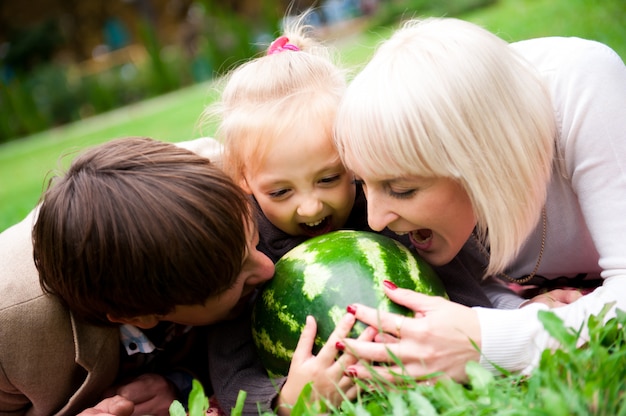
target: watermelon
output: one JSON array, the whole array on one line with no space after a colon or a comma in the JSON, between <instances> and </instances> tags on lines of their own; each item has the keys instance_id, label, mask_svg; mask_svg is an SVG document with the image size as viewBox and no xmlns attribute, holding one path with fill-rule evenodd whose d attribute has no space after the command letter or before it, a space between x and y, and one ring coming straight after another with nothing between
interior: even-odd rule
<instances>
[{"instance_id":1,"label":"watermelon","mask_svg":"<svg viewBox=\"0 0 626 416\"><path fill-rule=\"evenodd\" d=\"M400 287L407 288L426 294L447 297L443 285L431 267L423 260L394 239L371 232L341 230L311 238L285 254L275 265L275 275L262 289L253 307L252 322L253 339L262 363L271 375L275 377L287 375L292 355L304 327L306 315L315 316L318 330L314 348L315 355L319 351L350 304L358 303L409 316L411 311L390 301L383 292L383 280L390 280ZM366 326L358 321L350 336L357 336Z\"/></svg>"}]
</instances>

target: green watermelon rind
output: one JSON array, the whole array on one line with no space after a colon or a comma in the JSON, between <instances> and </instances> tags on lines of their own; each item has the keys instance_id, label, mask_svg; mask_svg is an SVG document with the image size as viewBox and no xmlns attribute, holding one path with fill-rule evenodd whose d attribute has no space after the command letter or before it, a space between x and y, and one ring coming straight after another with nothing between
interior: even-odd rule
<instances>
[{"instance_id":1,"label":"green watermelon rind","mask_svg":"<svg viewBox=\"0 0 626 416\"><path fill-rule=\"evenodd\" d=\"M253 338L262 363L272 376L283 376L287 374L292 355L304 326L306 315L313 315L319 325L313 352L316 354L323 345L345 311L347 304L362 303L379 309L409 316L413 313L406 308L390 301L384 294L382 283L385 279L393 281L397 286L430 295L447 297L443 284L428 263L416 256L400 243L383 235L361 231L341 230L310 239L291 250L277 262L274 277L266 284L255 304L252 319ZM356 284L363 269L367 275L373 275L373 285ZM350 336L355 337L366 327L363 323L357 323ZM346 256L354 257L355 253L360 254L359 261L344 262ZM338 276L346 277L338 282ZM310 306L306 308L304 302L308 302ZM332 273L328 266L333 265Z\"/></svg>"}]
</instances>

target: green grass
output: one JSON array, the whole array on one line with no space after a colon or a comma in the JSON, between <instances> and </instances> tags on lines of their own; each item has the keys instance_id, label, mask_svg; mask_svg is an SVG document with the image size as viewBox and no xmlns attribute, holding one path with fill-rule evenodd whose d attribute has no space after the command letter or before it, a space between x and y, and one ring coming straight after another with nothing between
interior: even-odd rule
<instances>
[{"instance_id":1,"label":"green grass","mask_svg":"<svg viewBox=\"0 0 626 416\"><path fill-rule=\"evenodd\" d=\"M401 384L392 384L379 377L368 384L357 380L362 389L355 401L344 401L338 408L322 400L313 403L310 399L312 391L310 383L304 388L291 412L291 416L326 415L365 416L403 415L432 416L498 415L505 416L626 416L626 313L618 309L616 317L604 322L608 306L597 316L591 316L585 324L589 334L588 341L582 346L576 346L582 329L566 328L560 318L548 311L539 311L539 317L547 331L561 346L557 349L544 351L537 368L528 376L506 373L494 376L475 362L469 362L466 368L469 380L468 384L460 384L443 377L431 386L417 382L409 376L400 376ZM189 402L189 416L204 415L208 403L200 386L197 382ZM181 403L175 402L170 409L170 416L185 415ZM222 409L233 416L242 415L242 405L231 409ZM240 399L244 399L246 392L240 391Z\"/></svg>"},{"instance_id":2,"label":"green grass","mask_svg":"<svg viewBox=\"0 0 626 416\"><path fill-rule=\"evenodd\" d=\"M560 318L548 311L539 311L539 317L547 331L561 345L557 350L544 350L537 368L528 376L506 373L494 376L474 362L468 363L466 370L470 381L463 385L443 378L431 386L417 383L409 377L403 377L403 387L392 386L384 380L378 380L372 385L363 385L364 390L355 402L345 402L338 408L319 403L302 405L302 412L292 412L292 416L320 414L357 416L372 415L438 415L445 416L468 415L554 416L591 415L626 416L626 330L626 313L618 310L617 316L604 323L610 304L597 316L591 316L585 324L589 334L589 341L580 347L576 344L583 329L566 328ZM306 403L306 397L300 401Z\"/></svg>"},{"instance_id":3,"label":"green grass","mask_svg":"<svg viewBox=\"0 0 626 416\"><path fill-rule=\"evenodd\" d=\"M58 166L59 157L66 153L122 136L137 135L147 136L166 141L178 141L187 140L203 135L196 127L199 114L210 99L208 91L211 84L205 83L82 121L14 141L0 146L0 232L23 218L37 203L46 175ZM576 36L598 40L611 46L624 58L626 53L626 3L622 0L500 0L492 6L466 14L461 17L482 25L509 41L542 36ZM366 62L373 52L376 45L390 33L390 28L378 28L347 39L339 44L340 55L344 64L356 67ZM213 134L210 128L204 134ZM405 15L413 16L409 10Z\"/></svg>"},{"instance_id":4,"label":"green grass","mask_svg":"<svg viewBox=\"0 0 626 416\"><path fill-rule=\"evenodd\" d=\"M612 47L624 59L626 55L626 2L618 0L501 0L496 6L466 14L464 18L481 25L508 41L515 41L533 37L554 36L574 36L592 39L602 42Z\"/></svg>"}]
</instances>

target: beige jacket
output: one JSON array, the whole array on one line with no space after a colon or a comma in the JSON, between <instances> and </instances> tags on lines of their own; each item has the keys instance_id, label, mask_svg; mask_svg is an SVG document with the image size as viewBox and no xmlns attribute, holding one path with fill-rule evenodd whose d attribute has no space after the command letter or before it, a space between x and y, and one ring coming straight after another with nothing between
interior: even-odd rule
<instances>
[{"instance_id":1,"label":"beige jacket","mask_svg":"<svg viewBox=\"0 0 626 416\"><path fill-rule=\"evenodd\" d=\"M31 231L34 217L33 212L22 221L0 234L0 415L73 415L98 402L104 389L113 383L117 373L119 358L119 331L115 328L104 328L83 324L74 320L68 310L52 297L43 294L39 284L38 276L32 257Z\"/></svg>"}]
</instances>

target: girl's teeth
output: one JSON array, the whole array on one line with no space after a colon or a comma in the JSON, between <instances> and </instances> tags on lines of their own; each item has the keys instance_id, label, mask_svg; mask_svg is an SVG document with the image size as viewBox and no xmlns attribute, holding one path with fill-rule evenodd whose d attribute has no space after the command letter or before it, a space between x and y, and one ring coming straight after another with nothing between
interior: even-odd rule
<instances>
[{"instance_id":1,"label":"girl's teeth","mask_svg":"<svg viewBox=\"0 0 626 416\"><path fill-rule=\"evenodd\" d=\"M316 226L322 223L323 219L320 220L312 223L305 223L307 226L312 227Z\"/></svg>"}]
</instances>

